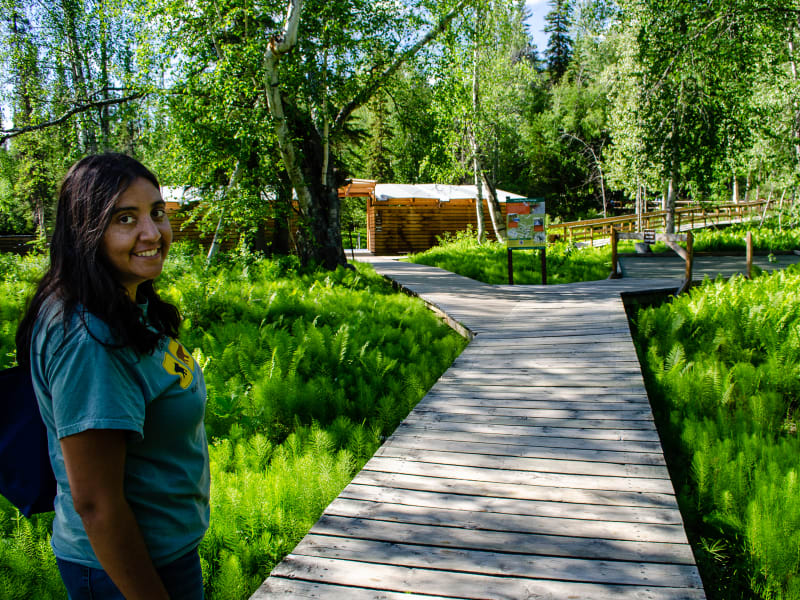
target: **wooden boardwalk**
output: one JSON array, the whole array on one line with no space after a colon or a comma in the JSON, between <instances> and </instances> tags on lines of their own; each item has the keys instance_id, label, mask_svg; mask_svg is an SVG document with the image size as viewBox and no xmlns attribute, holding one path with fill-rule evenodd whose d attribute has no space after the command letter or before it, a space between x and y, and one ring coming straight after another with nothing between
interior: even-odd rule
<instances>
[{"instance_id":1,"label":"wooden boardwalk","mask_svg":"<svg viewBox=\"0 0 800 600\"><path fill-rule=\"evenodd\" d=\"M620 296L621 292L676 287L675 280L627 279L555 286L491 286L426 266L375 260L376 268L468 328L475 337L466 349L290 554L276 568L252 598L410 599L453 598L472 599L696 599L705 597L667 472Z\"/></svg>"}]
</instances>

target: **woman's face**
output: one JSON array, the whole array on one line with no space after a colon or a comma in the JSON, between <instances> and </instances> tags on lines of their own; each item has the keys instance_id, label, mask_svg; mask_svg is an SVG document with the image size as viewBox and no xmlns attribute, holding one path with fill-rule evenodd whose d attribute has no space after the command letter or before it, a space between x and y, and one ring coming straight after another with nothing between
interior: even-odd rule
<instances>
[{"instance_id":1,"label":"woman's face","mask_svg":"<svg viewBox=\"0 0 800 600\"><path fill-rule=\"evenodd\" d=\"M172 240L172 231L167 217L165 204L158 189L148 180L137 177L117 199L111 221L102 238L101 249L116 272L117 279L126 289L131 299L135 299L138 285L145 281L154 279L160 274Z\"/></svg>"}]
</instances>

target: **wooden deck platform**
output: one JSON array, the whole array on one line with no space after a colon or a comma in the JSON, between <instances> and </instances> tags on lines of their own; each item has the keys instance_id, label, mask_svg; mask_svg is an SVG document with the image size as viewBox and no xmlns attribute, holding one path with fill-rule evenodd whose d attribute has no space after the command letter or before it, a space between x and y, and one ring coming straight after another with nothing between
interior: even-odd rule
<instances>
[{"instance_id":1,"label":"wooden deck platform","mask_svg":"<svg viewBox=\"0 0 800 600\"><path fill-rule=\"evenodd\" d=\"M653 420L620 295L624 291L676 288L675 279L627 279L555 286L490 286L430 267L376 259L376 268L468 328L475 337L467 348L289 555L276 568L252 598L408 599L465 598L472 599L697 599L706 597L683 526Z\"/></svg>"}]
</instances>

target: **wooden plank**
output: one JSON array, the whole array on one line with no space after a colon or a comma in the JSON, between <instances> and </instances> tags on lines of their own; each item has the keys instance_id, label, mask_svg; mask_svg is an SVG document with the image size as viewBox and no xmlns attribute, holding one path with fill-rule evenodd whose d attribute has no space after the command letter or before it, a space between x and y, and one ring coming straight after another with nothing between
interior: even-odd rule
<instances>
[{"instance_id":1,"label":"wooden plank","mask_svg":"<svg viewBox=\"0 0 800 600\"><path fill-rule=\"evenodd\" d=\"M456 411L458 407L480 408L489 410L504 409L548 410L601 411L607 414L616 411L646 410L650 407L647 399L633 394L627 399L588 401L578 399L562 400L552 396L544 398L482 398L477 395L441 394L437 393L426 395L416 408L421 410L431 408L435 408L443 411L453 407Z\"/></svg>"},{"instance_id":2,"label":"wooden plank","mask_svg":"<svg viewBox=\"0 0 800 600\"><path fill-rule=\"evenodd\" d=\"M370 470L415 475L425 475L477 481L504 483L520 483L559 487L667 494L674 493L671 483L668 479L654 478L638 478L567 474L542 472L529 472L466 466L444 465L378 456L374 456L363 468Z\"/></svg>"},{"instance_id":3,"label":"wooden plank","mask_svg":"<svg viewBox=\"0 0 800 600\"><path fill-rule=\"evenodd\" d=\"M656 430L602 428L554 427L529 425L525 426L516 425L454 422L440 420L434 423L437 429L476 433L507 435L546 436L569 438L576 440L584 439L595 440L615 440L620 443L624 441L639 441L660 442ZM409 425L421 427L428 427L432 425L430 421L417 414L412 412L406 420Z\"/></svg>"},{"instance_id":4,"label":"wooden plank","mask_svg":"<svg viewBox=\"0 0 800 600\"><path fill-rule=\"evenodd\" d=\"M503 498L520 500L574 504L589 504L596 505L600 511L605 507L628 507L635 514L638 509L652 510L657 509L678 510L674 498L671 494L637 492L618 490L588 489L537 485L530 481L519 483L474 481L445 476L406 474L367 470L360 472L351 483L401 489L454 494L475 498ZM644 519L643 522L662 522L654 519ZM622 517L616 520L630 520Z\"/></svg>"},{"instance_id":5,"label":"wooden plank","mask_svg":"<svg viewBox=\"0 0 800 600\"><path fill-rule=\"evenodd\" d=\"M519 324L505 326L501 324L482 334L480 339L493 339L500 338L507 341L512 332L514 341L531 339L552 338L591 337L596 340L598 336L614 339L630 340L630 330L627 323L616 326L612 325L580 328L573 327L567 328L555 328L544 324L540 327L525 322L526 327L521 331Z\"/></svg>"},{"instance_id":6,"label":"wooden plank","mask_svg":"<svg viewBox=\"0 0 800 600\"><path fill-rule=\"evenodd\" d=\"M544 435L529 435L513 433L500 433L495 430L484 432L471 430L467 431L449 424L430 424L423 420L416 423L405 421L400 425L391 439L395 437L418 436L428 439L492 443L530 447L585 450L591 452L613 451L662 454L660 441L622 440L613 437L597 438Z\"/></svg>"},{"instance_id":7,"label":"wooden plank","mask_svg":"<svg viewBox=\"0 0 800 600\"><path fill-rule=\"evenodd\" d=\"M471 453L482 455L504 456L522 458L542 458L562 460L576 460L615 464L615 463L635 465L666 465L660 452L641 452L609 451L581 448L556 448L545 446L532 445L524 446L492 442L476 441L443 440L424 435L406 435L400 434L390 438L382 447L388 456L389 449L416 449L428 451Z\"/></svg>"},{"instance_id":8,"label":"wooden plank","mask_svg":"<svg viewBox=\"0 0 800 600\"><path fill-rule=\"evenodd\" d=\"M294 555L313 556L410 567L428 568L435 564L436 568L451 571L536 579L626 585L640 585L644 579L651 586L681 588L698 588L702 585L696 567L660 563L600 562L581 559L521 555L516 553L496 553L471 550L457 550L410 544L394 545L384 542L327 536L310 535L293 550Z\"/></svg>"},{"instance_id":9,"label":"wooden plank","mask_svg":"<svg viewBox=\"0 0 800 600\"><path fill-rule=\"evenodd\" d=\"M524 383L517 386L505 385L501 382L485 384L477 384L473 382L467 383L457 380L449 380L439 379L432 389L437 395L447 392L459 394L478 394L482 397L527 398L543 398L561 395L576 398L598 397L603 396L607 398L619 398L635 396L646 397L646 390L643 384L639 386L631 385L624 386L595 384L589 385L565 385L556 387L550 384L537 385L535 381Z\"/></svg>"},{"instance_id":10,"label":"wooden plank","mask_svg":"<svg viewBox=\"0 0 800 600\"><path fill-rule=\"evenodd\" d=\"M374 456L442 465L451 465L510 470L517 472L525 472L588 475L599 477L606 477L670 479L665 465L632 464L617 462L608 462L532 457L493 455L452 451L441 451L425 449L415 449L392 445L383 445Z\"/></svg>"},{"instance_id":11,"label":"wooden plank","mask_svg":"<svg viewBox=\"0 0 800 600\"><path fill-rule=\"evenodd\" d=\"M552 400L565 403L572 402L592 401L601 402L647 402L646 391L627 388L620 389L597 387L560 387L556 389L531 387L527 389L511 389L494 386L478 386L470 387L462 386L452 383L446 384L436 383L429 393L429 397L444 398L461 398L465 400L478 399L483 400L519 401Z\"/></svg>"},{"instance_id":12,"label":"wooden plank","mask_svg":"<svg viewBox=\"0 0 800 600\"><path fill-rule=\"evenodd\" d=\"M636 430L655 431L655 426L652 420L595 419L545 418L531 418L519 416L513 417L466 414L450 414L438 412L415 411L412 415L414 419L424 419L430 422L442 422L466 424L496 425L518 427L532 426L542 428L547 428L553 433L558 433L558 429L576 429L602 431L606 430L619 431L623 430L630 431Z\"/></svg>"},{"instance_id":13,"label":"wooden plank","mask_svg":"<svg viewBox=\"0 0 800 600\"><path fill-rule=\"evenodd\" d=\"M603 349L610 344L633 348L629 331L620 333L604 335L588 333L584 335L580 334L555 336L550 337L544 336L539 336L532 332L511 336L493 337L488 334L483 334L476 339L477 345L482 346L502 345L507 346L511 344L518 347L533 348L552 345L566 346L592 344L597 345L602 344Z\"/></svg>"},{"instance_id":14,"label":"wooden plank","mask_svg":"<svg viewBox=\"0 0 800 600\"><path fill-rule=\"evenodd\" d=\"M399 489L381 486L350 483L340 495L341 498L390 504L396 504L434 508L445 507L456 510L502 514L525 515L543 517L562 517L566 515L573 519L581 519L585 520L682 525L681 515L677 509L665 509L643 508L625 506L570 503L563 501L540 501L527 499L521 500L481 495L451 494L432 492L421 490Z\"/></svg>"},{"instance_id":15,"label":"wooden plank","mask_svg":"<svg viewBox=\"0 0 800 600\"><path fill-rule=\"evenodd\" d=\"M596 405L590 409L584 410L576 410L572 408L500 408L488 407L484 405L455 405L441 401L435 402L423 400L414 409L419 412L429 412L454 414L464 414L485 416L522 417L528 419L561 419L594 420L641 420L652 421L653 417L649 407L643 405L640 410L618 410L614 411L598 410Z\"/></svg>"},{"instance_id":16,"label":"wooden plank","mask_svg":"<svg viewBox=\"0 0 800 600\"><path fill-rule=\"evenodd\" d=\"M551 387L583 385L590 385L608 387L630 387L641 388L644 384L641 374L637 373L609 373L595 374L590 372L552 373L546 371L528 370L521 370L516 377L512 377L508 369L497 372L490 370L456 368L451 371L446 372L439 380L442 384L455 381L462 385L481 384L488 385L493 384L514 387L542 386Z\"/></svg>"},{"instance_id":17,"label":"wooden plank","mask_svg":"<svg viewBox=\"0 0 800 600\"><path fill-rule=\"evenodd\" d=\"M525 346L515 346L511 341L493 340L482 340L479 336L471 342L470 352L490 351L498 356L507 354L514 355L524 355L531 356L539 354L548 354L552 356L587 355L596 355L600 357L621 354L632 359L637 359L634 346L630 341L607 343L600 345L597 340L582 340L572 337L570 341L543 343L538 344L532 343Z\"/></svg>"},{"instance_id":18,"label":"wooden plank","mask_svg":"<svg viewBox=\"0 0 800 600\"><path fill-rule=\"evenodd\" d=\"M357 600L445 600L453 598L452 596L444 596L424 594L414 594L406 592L393 592L360 587L345 586L297 579L287 579L276 575L267 579L252 596L250 600L269 600L277 598L298 599L315 599L319 598Z\"/></svg>"},{"instance_id":19,"label":"wooden plank","mask_svg":"<svg viewBox=\"0 0 800 600\"><path fill-rule=\"evenodd\" d=\"M482 360L472 356L467 359L455 361L447 372L457 374L473 372L480 372L506 375L517 374L528 375L575 376L583 374L591 374L598 377L621 375L634 375L641 378L641 369L639 363L634 361L601 363L595 360L569 361L550 359L540 361L512 355L499 359L493 357ZM525 366L525 362L531 363Z\"/></svg>"},{"instance_id":20,"label":"wooden plank","mask_svg":"<svg viewBox=\"0 0 800 600\"><path fill-rule=\"evenodd\" d=\"M595 600L625 600L646 598L650 600L690 600L704 597L701 590L675 587L639 586L623 586L487 575L462 572L449 572L447 577L443 579L441 570L416 568L290 554L273 572L276 576L282 577L376 588L380 590L445 595L456 598L483 600L488 597L497 600L518 600L522 598L530 600L561 598L591 598Z\"/></svg>"}]
</instances>

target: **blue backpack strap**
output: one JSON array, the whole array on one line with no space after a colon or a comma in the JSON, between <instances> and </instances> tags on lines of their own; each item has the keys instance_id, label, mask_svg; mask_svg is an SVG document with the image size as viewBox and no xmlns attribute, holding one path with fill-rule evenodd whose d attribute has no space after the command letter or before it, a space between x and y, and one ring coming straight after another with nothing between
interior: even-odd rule
<instances>
[{"instance_id":1,"label":"blue backpack strap","mask_svg":"<svg viewBox=\"0 0 800 600\"><path fill-rule=\"evenodd\" d=\"M36 513L52 511L56 490L56 483L49 459L46 429L40 414L29 371L18 366L0 372L0 387L2 391L0 403L0 493L26 516Z\"/></svg>"}]
</instances>

